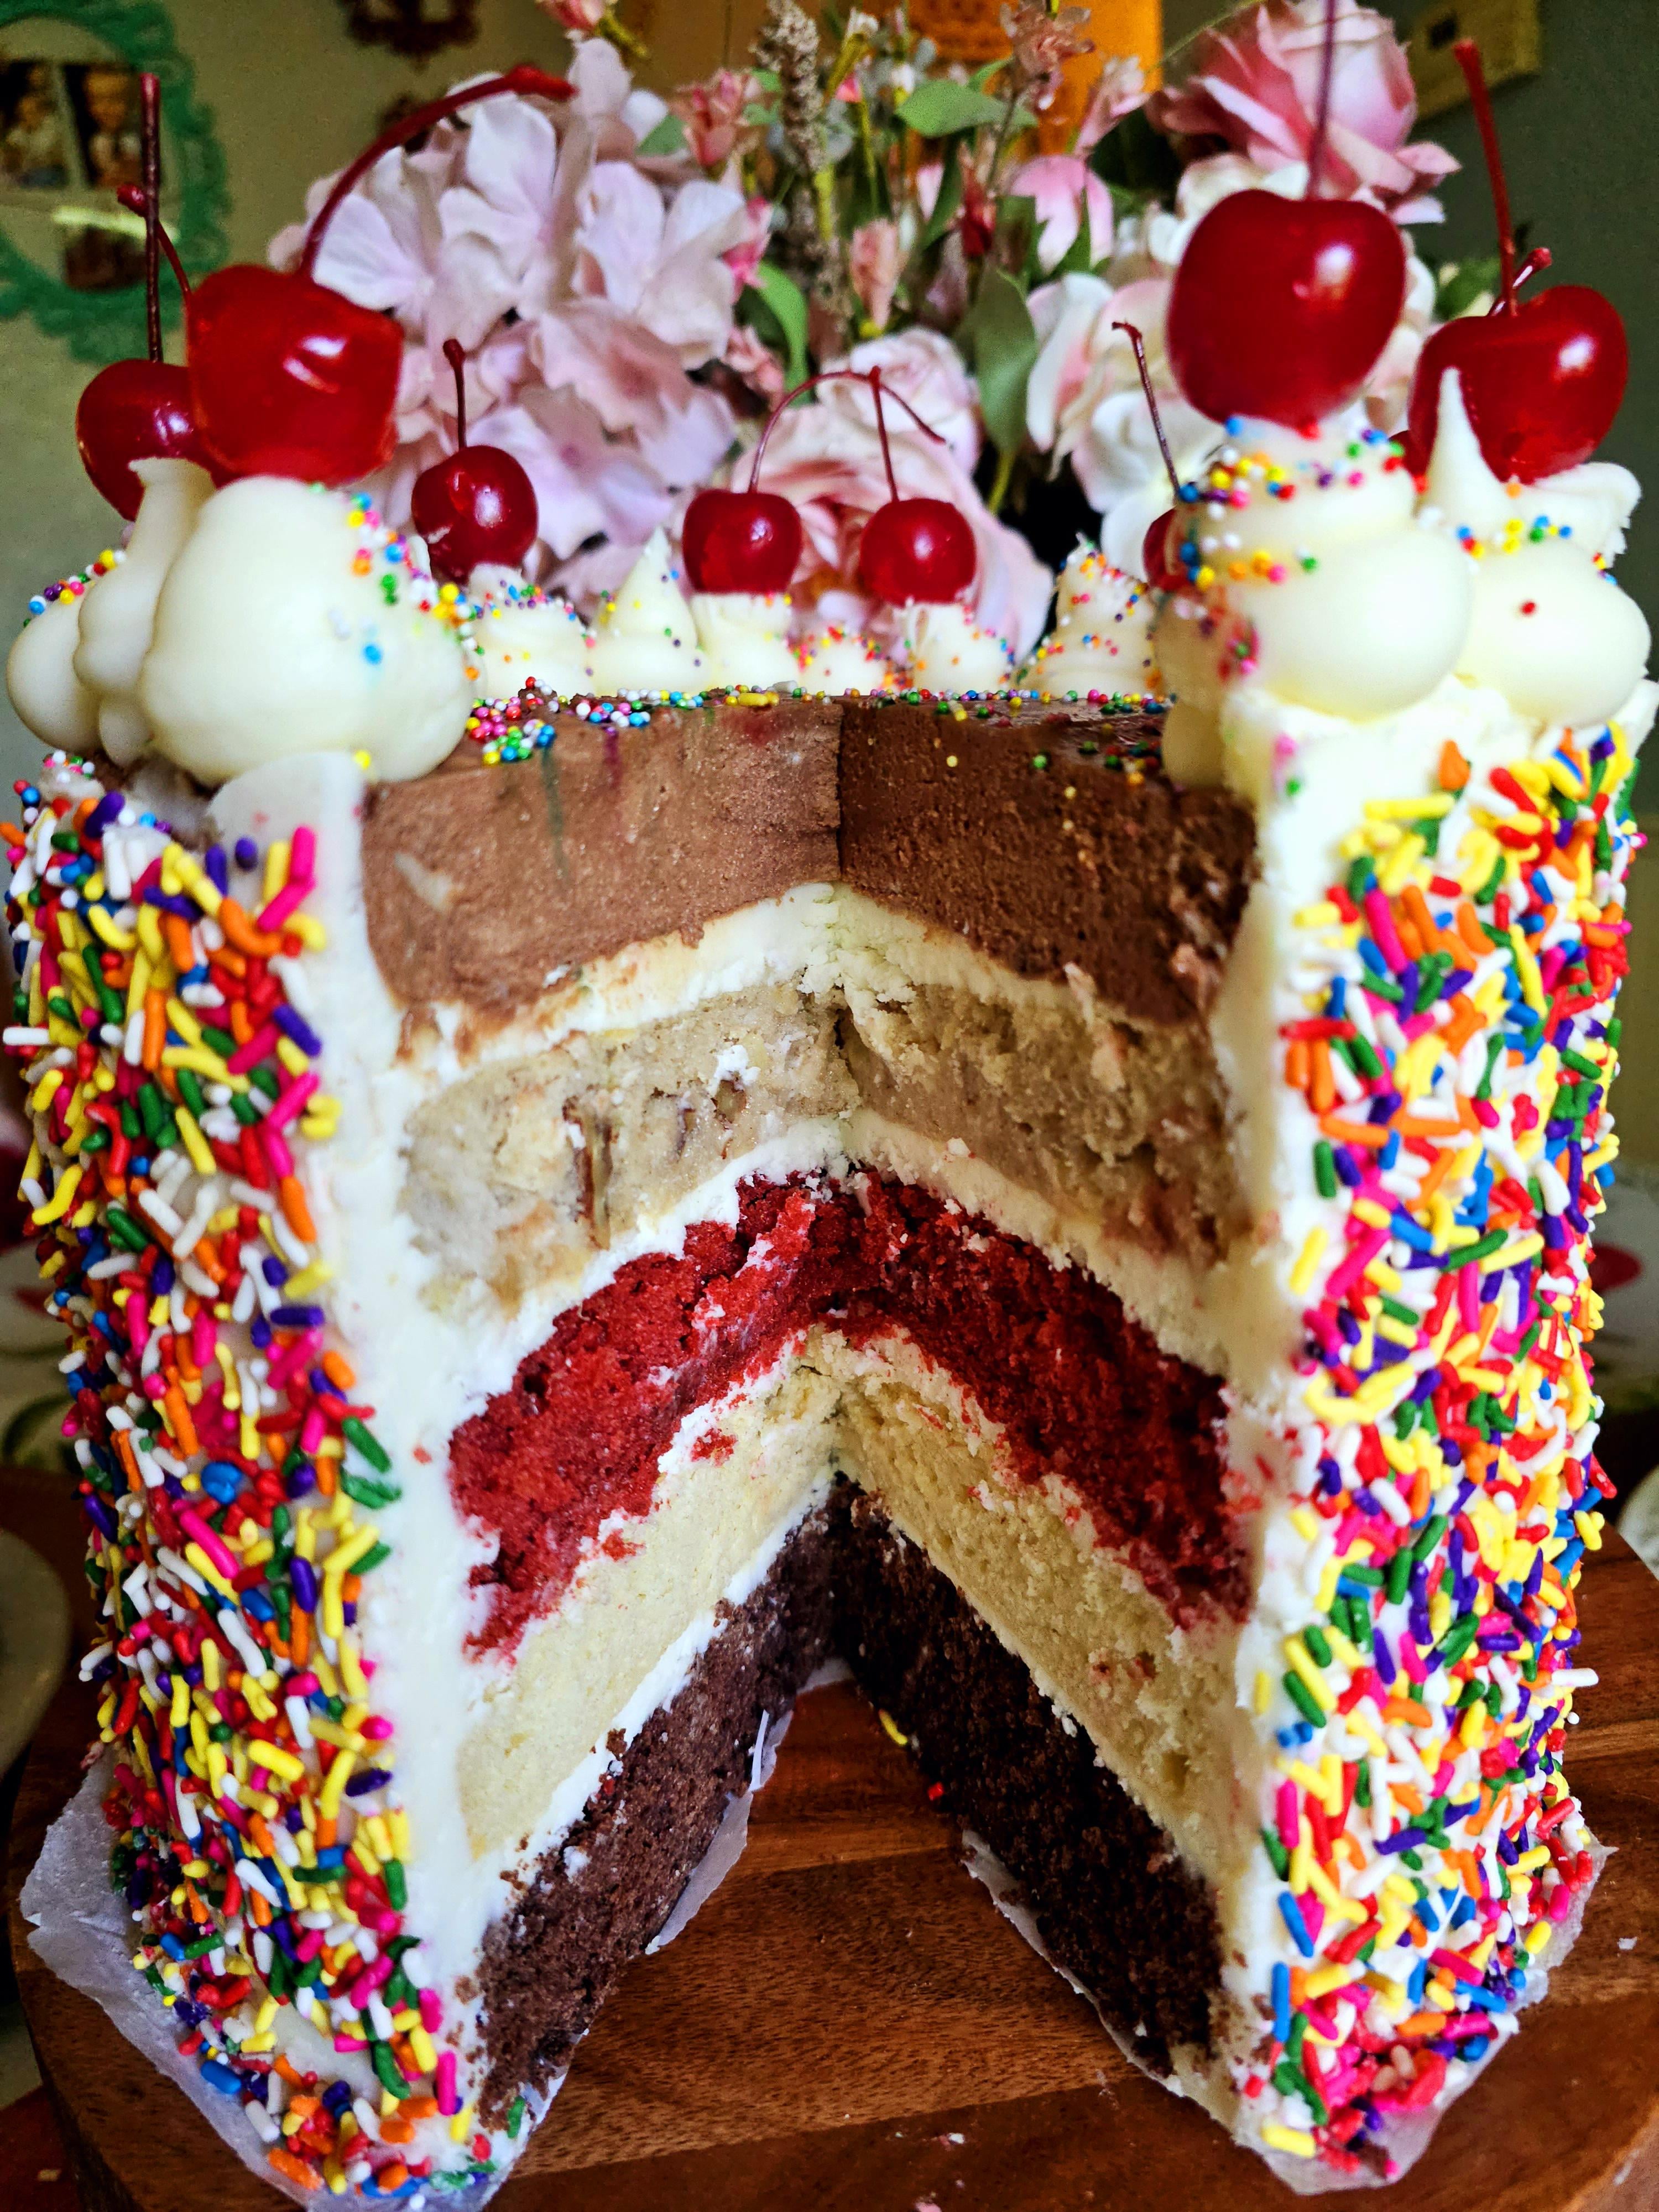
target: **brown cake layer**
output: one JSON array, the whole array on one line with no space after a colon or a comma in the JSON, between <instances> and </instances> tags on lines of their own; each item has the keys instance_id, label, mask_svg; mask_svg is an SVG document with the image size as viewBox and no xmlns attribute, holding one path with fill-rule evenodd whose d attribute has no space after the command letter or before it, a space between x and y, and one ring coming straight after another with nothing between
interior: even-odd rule
<instances>
[{"instance_id":1,"label":"brown cake layer","mask_svg":"<svg viewBox=\"0 0 1659 2212\"><path fill-rule=\"evenodd\" d=\"M1157 716L1029 708L961 718L934 702L784 700L769 708L724 703L657 709L647 726L617 731L559 714L554 744L523 763L488 767L469 743L430 776L371 791L362 826L365 890L371 944L389 988L410 1007L447 999L499 1018L529 1005L557 975L632 944L677 933L693 942L710 920L803 883L843 879L878 901L955 932L1023 975L1057 979L1073 965L1130 1016L1175 1023L1205 1007L1238 924L1253 869L1254 821L1248 806L1223 792L1175 790L1152 750Z\"/></svg>"},{"instance_id":2,"label":"brown cake layer","mask_svg":"<svg viewBox=\"0 0 1659 2212\"><path fill-rule=\"evenodd\" d=\"M792 1535L767 1577L741 1609L720 1608L726 1618L676 1698L647 1722L569 1832L546 1854L513 1911L497 1921L487 1935L477 1973L490 2070L478 2106L484 2125L499 2127L522 2086L543 2087L560 2071L627 1964L659 1932L712 1839L731 1796L747 1787L749 1761L763 1714L775 1724L829 1649L831 1609L831 1516L820 1509Z\"/></svg>"},{"instance_id":3,"label":"brown cake layer","mask_svg":"<svg viewBox=\"0 0 1659 2212\"><path fill-rule=\"evenodd\" d=\"M1176 1023L1208 1005L1237 927L1253 872L1254 815L1241 800L1220 790L1176 791L1146 750L1162 718L1134 713L1088 719L1030 707L1009 720L942 717L933 704L847 701L842 712L840 864L843 880L872 897L949 929L1023 975L1059 980L1071 965L1090 976L1104 998L1133 1016Z\"/></svg>"},{"instance_id":4,"label":"brown cake layer","mask_svg":"<svg viewBox=\"0 0 1659 2212\"><path fill-rule=\"evenodd\" d=\"M543 2086L560 2071L623 1970L665 1923L732 1795L746 1786L748 1760L763 1713L776 1722L834 1638L872 1699L899 1722L924 1772L944 1786L943 1810L986 1838L1023 1886L1051 1955L1091 1990L1107 2019L1148 2066L1167 2072L1173 2045L1209 2049L1220 1960L1210 1894L1182 1865L1170 1840L1096 1760L1087 1736L1068 1732L1018 1662L949 1582L892 1528L877 1504L843 1483L792 1538L754 1596L728 1616L677 1698L641 1730L574 1826L544 1857L515 1906L487 1936L478 1975L489 2072L478 2109L485 2125L499 2125L522 2085Z\"/></svg>"},{"instance_id":5,"label":"brown cake layer","mask_svg":"<svg viewBox=\"0 0 1659 2212\"><path fill-rule=\"evenodd\" d=\"M454 999L489 1014L506 1015L534 1000L556 970L569 969L631 943L678 933L694 941L709 920L803 883L832 880L837 873L836 769L840 703L804 699L759 708L725 703L656 711L647 726L618 732L561 713L555 743L522 764L488 767L468 742L429 776L373 788L363 822L364 885L371 944L389 988L409 1006Z\"/></svg>"},{"instance_id":6,"label":"brown cake layer","mask_svg":"<svg viewBox=\"0 0 1659 2212\"><path fill-rule=\"evenodd\" d=\"M830 1502L837 1525L836 1639L870 1699L895 1719L923 1772L944 1788L943 1808L956 1823L982 1836L1019 1884L1050 1957L1083 1984L1130 2051L1151 2069L1167 2075L1174 2046L1212 2049L1212 2001L1221 1978L1218 1934L1212 1893L1180 1860L1171 1840L1100 1764L1084 1729L1067 1730L1029 1673L951 1582L889 1523L878 1502L843 1484Z\"/></svg>"}]
</instances>

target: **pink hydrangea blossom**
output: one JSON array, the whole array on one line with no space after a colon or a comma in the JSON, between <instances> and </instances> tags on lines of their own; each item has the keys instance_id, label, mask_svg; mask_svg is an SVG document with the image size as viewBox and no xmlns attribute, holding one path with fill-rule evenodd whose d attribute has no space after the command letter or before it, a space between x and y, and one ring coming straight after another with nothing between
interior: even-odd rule
<instances>
[{"instance_id":1,"label":"pink hydrangea blossom","mask_svg":"<svg viewBox=\"0 0 1659 2212\"><path fill-rule=\"evenodd\" d=\"M1265 0L1200 34L1191 50L1188 72L1181 84L1154 94L1148 111L1159 129L1187 137L1219 137L1265 171L1307 161L1315 136L1325 34L1326 0ZM1459 166L1443 149L1431 143L1406 143L1416 116L1416 101L1405 54L1390 21L1358 0L1336 0L1334 64L1322 189L1341 197L1364 192L1406 222L1437 217L1440 209L1426 190Z\"/></svg>"},{"instance_id":2,"label":"pink hydrangea blossom","mask_svg":"<svg viewBox=\"0 0 1659 2212\"><path fill-rule=\"evenodd\" d=\"M1113 205L1109 190L1079 154L1055 154L1033 157L1011 177L1007 189L1011 194L1029 196L1034 200L1038 224L1037 256L1042 272L1049 274L1071 250L1081 229L1081 210L1086 205L1089 217L1091 266L1109 258L1113 242Z\"/></svg>"},{"instance_id":3,"label":"pink hydrangea blossom","mask_svg":"<svg viewBox=\"0 0 1659 2212\"><path fill-rule=\"evenodd\" d=\"M901 266L901 252L898 227L891 219L878 218L860 226L853 233L848 256L848 276L870 326L878 333L884 330L890 313Z\"/></svg>"}]
</instances>

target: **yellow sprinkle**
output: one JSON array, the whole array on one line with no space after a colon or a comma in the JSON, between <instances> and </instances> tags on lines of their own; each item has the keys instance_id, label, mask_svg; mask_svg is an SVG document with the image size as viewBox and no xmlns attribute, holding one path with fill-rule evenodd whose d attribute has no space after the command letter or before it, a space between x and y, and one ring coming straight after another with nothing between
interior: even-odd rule
<instances>
[{"instance_id":1,"label":"yellow sprinkle","mask_svg":"<svg viewBox=\"0 0 1659 2212\"><path fill-rule=\"evenodd\" d=\"M466 2139L472 2129L475 2118L475 2107L470 2104L453 2117L450 2124L450 2133L453 2142L460 2142Z\"/></svg>"},{"instance_id":2,"label":"yellow sprinkle","mask_svg":"<svg viewBox=\"0 0 1659 2212\"><path fill-rule=\"evenodd\" d=\"M1316 1226L1310 1231L1291 1273L1290 1287L1297 1297L1304 1294L1311 1285L1315 1273L1328 1241L1327 1231L1322 1227Z\"/></svg>"},{"instance_id":3,"label":"yellow sprinkle","mask_svg":"<svg viewBox=\"0 0 1659 2212\"><path fill-rule=\"evenodd\" d=\"M1306 1976L1304 1988L1308 1996L1317 1999L1350 1984L1352 1981L1360 1978L1360 1972L1351 1966L1332 1965L1314 1970Z\"/></svg>"},{"instance_id":4,"label":"yellow sprinkle","mask_svg":"<svg viewBox=\"0 0 1659 2212\"><path fill-rule=\"evenodd\" d=\"M324 1782L319 1797L319 1809L324 1818L333 1819L337 1815L345 1785L356 1764L355 1753L343 1749L337 1755Z\"/></svg>"},{"instance_id":5,"label":"yellow sprinkle","mask_svg":"<svg viewBox=\"0 0 1659 2212\"><path fill-rule=\"evenodd\" d=\"M1336 1698L1324 1676L1307 1650L1299 1634L1285 1638L1284 1650L1288 1663L1303 1681L1322 1711L1328 1713L1335 1709Z\"/></svg>"},{"instance_id":6,"label":"yellow sprinkle","mask_svg":"<svg viewBox=\"0 0 1659 2212\"><path fill-rule=\"evenodd\" d=\"M1314 2136L1306 2130L1291 2128L1276 2121L1265 2123L1261 2131L1261 2140L1267 2147L1300 2158L1311 2159L1316 2154Z\"/></svg>"},{"instance_id":7,"label":"yellow sprinkle","mask_svg":"<svg viewBox=\"0 0 1659 2212\"><path fill-rule=\"evenodd\" d=\"M1541 1920L1528 1930L1525 1939L1525 1946L1530 1956L1535 1958L1540 1955L1550 1941L1553 1931L1552 1923Z\"/></svg>"},{"instance_id":8,"label":"yellow sprinkle","mask_svg":"<svg viewBox=\"0 0 1659 2212\"><path fill-rule=\"evenodd\" d=\"M1267 1714L1272 1708L1273 1688L1272 1676L1264 1669L1258 1669L1255 1676L1254 1690L1254 1711L1259 1716Z\"/></svg>"},{"instance_id":9,"label":"yellow sprinkle","mask_svg":"<svg viewBox=\"0 0 1659 2212\"><path fill-rule=\"evenodd\" d=\"M247 1749L250 1761L271 1771L285 1781L292 1782L299 1780L305 1772L304 1762L297 1756L282 1747L269 1743L260 1739L249 1738Z\"/></svg>"},{"instance_id":10,"label":"yellow sprinkle","mask_svg":"<svg viewBox=\"0 0 1659 2212\"><path fill-rule=\"evenodd\" d=\"M205 1176L216 1172L217 1163L194 1116L181 1102L174 1109L176 1121L180 1132L185 1151L198 1173Z\"/></svg>"},{"instance_id":11,"label":"yellow sprinkle","mask_svg":"<svg viewBox=\"0 0 1659 2212\"><path fill-rule=\"evenodd\" d=\"M878 1709L878 1718L884 1732L895 1744L902 1747L908 1747L909 1738L900 1729L890 1715L884 1709Z\"/></svg>"}]
</instances>

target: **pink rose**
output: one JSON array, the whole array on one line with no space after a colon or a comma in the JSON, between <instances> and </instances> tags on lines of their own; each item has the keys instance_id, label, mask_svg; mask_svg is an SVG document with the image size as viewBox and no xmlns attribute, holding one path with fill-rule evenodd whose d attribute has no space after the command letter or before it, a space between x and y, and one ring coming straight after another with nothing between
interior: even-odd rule
<instances>
[{"instance_id":1,"label":"pink rose","mask_svg":"<svg viewBox=\"0 0 1659 2212\"><path fill-rule=\"evenodd\" d=\"M877 219L860 226L852 235L848 260L848 277L865 312L868 325L876 334L883 331L889 320L901 265L898 226L890 219Z\"/></svg>"},{"instance_id":2,"label":"pink rose","mask_svg":"<svg viewBox=\"0 0 1659 2212\"><path fill-rule=\"evenodd\" d=\"M691 156L706 169L720 169L758 136L755 127L744 123L744 109L759 95L758 81L748 74L722 68L704 82L683 87L669 98L668 106L681 120Z\"/></svg>"},{"instance_id":3,"label":"pink rose","mask_svg":"<svg viewBox=\"0 0 1659 2212\"><path fill-rule=\"evenodd\" d=\"M1026 162L1011 179L1006 190L1014 196L1030 196L1035 202L1039 229L1037 249L1040 269L1047 276L1066 256L1079 235L1081 224L1080 209L1086 204L1090 226L1090 262L1091 266L1109 256L1113 240L1113 205L1108 188L1079 154L1041 155Z\"/></svg>"},{"instance_id":4,"label":"pink rose","mask_svg":"<svg viewBox=\"0 0 1659 2212\"><path fill-rule=\"evenodd\" d=\"M1326 0L1265 0L1196 39L1184 82L1153 95L1148 112L1158 129L1187 137L1220 137L1265 171L1307 162L1315 135L1325 34ZM1407 145L1417 106L1404 51L1389 21L1358 0L1336 0L1335 44L1330 112L1322 179L1323 191L1340 197L1365 193L1402 221L1437 217L1439 205L1422 191L1459 166L1443 149L1433 144Z\"/></svg>"},{"instance_id":5,"label":"pink rose","mask_svg":"<svg viewBox=\"0 0 1659 2212\"><path fill-rule=\"evenodd\" d=\"M769 410L782 398L786 386L782 365L751 328L734 322L723 357L724 365L765 402Z\"/></svg>"},{"instance_id":6,"label":"pink rose","mask_svg":"<svg viewBox=\"0 0 1659 2212\"><path fill-rule=\"evenodd\" d=\"M900 395L940 438L964 473L971 472L978 459L981 441L975 391L958 351L941 332L916 326L860 343L848 356L824 364L867 372L878 368L884 387ZM830 410L848 412L874 429L876 416L871 386L861 381L838 380L820 387L820 402ZM902 409L887 410L890 428L904 419Z\"/></svg>"},{"instance_id":7,"label":"pink rose","mask_svg":"<svg viewBox=\"0 0 1659 2212\"><path fill-rule=\"evenodd\" d=\"M1108 58L1092 88L1073 143L1073 152L1086 155L1120 120L1145 104L1148 96L1141 63L1137 57Z\"/></svg>"}]
</instances>

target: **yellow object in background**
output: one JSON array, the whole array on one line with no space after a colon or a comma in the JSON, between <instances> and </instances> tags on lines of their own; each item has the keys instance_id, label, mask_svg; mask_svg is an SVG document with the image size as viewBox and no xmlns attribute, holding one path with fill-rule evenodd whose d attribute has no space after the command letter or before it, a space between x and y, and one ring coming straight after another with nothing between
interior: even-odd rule
<instances>
[{"instance_id":1,"label":"yellow object in background","mask_svg":"<svg viewBox=\"0 0 1659 2212\"><path fill-rule=\"evenodd\" d=\"M1067 64L1061 89L1040 120L1039 132L1043 151L1066 150L1103 61L1116 57L1137 56L1151 80L1163 49L1162 0L1082 0L1089 8L1094 52ZM1008 40L1000 21L1004 0L910 0L909 19L915 30L932 40L945 58L976 65L1007 52Z\"/></svg>"}]
</instances>

